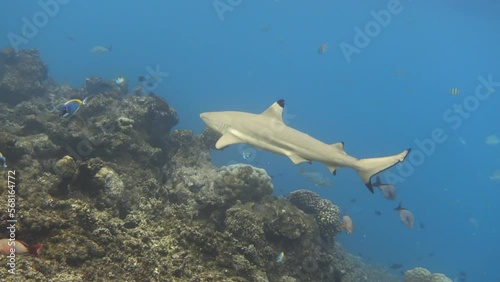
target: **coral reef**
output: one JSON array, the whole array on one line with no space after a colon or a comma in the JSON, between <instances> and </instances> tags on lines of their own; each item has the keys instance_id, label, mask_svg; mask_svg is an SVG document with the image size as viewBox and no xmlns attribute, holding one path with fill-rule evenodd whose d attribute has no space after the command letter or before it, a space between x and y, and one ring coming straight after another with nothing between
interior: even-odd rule
<instances>
[{"instance_id":1,"label":"coral reef","mask_svg":"<svg viewBox=\"0 0 500 282\"><path fill-rule=\"evenodd\" d=\"M0 267L0 281L21 281L344 281L397 281L379 269L371 268L343 251L332 239L341 229L338 207L309 191L303 190L292 193L288 199L274 197L271 177L262 169L246 165L234 165L217 168L210 163L210 150L219 136L209 129L198 136L187 130L171 130L179 122L176 112L163 98L156 96L126 95L127 89L96 77L86 79L84 88L76 89L47 80L47 68L40 60L37 51L21 51L16 54L2 49L0 58L0 150L18 176L16 180L17 239L33 244L40 242L44 244L40 257L26 255L16 257L16 276L9 276L8 267ZM68 99L90 97L74 117L62 118L52 109ZM6 210L0 211L0 229L5 231L8 224ZM7 195L7 181L0 181L0 194ZM275 261L281 251L286 255L283 261ZM33 68L26 70L28 63Z\"/></svg>"},{"instance_id":2,"label":"coral reef","mask_svg":"<svg viewBox=\"0 0 500 282\"><path fill-rule=\"evenodd\" d=\"M329 201L321 198L314 192L306 190L298 190L293 192L288 196L288 200L293 204L305 212L314 215L319 227L321 235L325 237L332 237L342 231L342 223L340 219L340 211L338 207L334 205Z\"/></svg>"},{"instance_id":3,"label":"coral reef","mask_svg":"<svg viewBox=\"0 0 500 282\"><path fill-rule=\"evenodd\" d=\"M428 270L424 268L418 267L405 271L403 279L404 282L452 282L452 280L444 275L445 274L437 273L432 273Z\"/></svg>"},{"instance_id":4,"label":"coral reef","mask_svg":"<svg viewBox=\"0 0 500 282\"><path fill-rule=\"evenodd\" d=\"M22 50L16 53L13 48L8 48L0 50L0 102L14 105L21 101L28 100L35 96L39 96L44 95L46 90L45 81L48 75L48 67L41 61L38 50Z\"/></svg>"}]
</instances>

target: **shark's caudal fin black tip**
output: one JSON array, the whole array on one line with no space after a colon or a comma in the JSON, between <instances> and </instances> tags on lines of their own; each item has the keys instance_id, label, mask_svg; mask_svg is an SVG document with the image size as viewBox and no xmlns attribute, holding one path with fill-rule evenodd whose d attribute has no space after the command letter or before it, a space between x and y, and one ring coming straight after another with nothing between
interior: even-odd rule
<instances>
[{"instance_id":1,"label":"shark's caudal fin black tip","mask_svg":"<svg viewBox=\"0 0 500 282\"><path fill-rule=\"evenodd\" d=\"M373 194L374 192L374 190L371 182L365 184L369 191Z\"/></svg>"},{"instance_id":2,"label":"shark's caudal fin black tip","mask_svg":"<svg viewBox=\"0 0 500 282\"><path fill-rule=\"evenodd\" d=\"M277 101L278 105L282 107L283 109L285 105L285 100L283 99L281 99Z\"/></svg>"},{"instance_id":3,"label":"shark's caudal fin black tip","mask_svg":"<svg viewBox=\"0 0 500 282\"><path fill-rule=\"evenodd\" d=\"M372 176L381 172L405 160L407 156L411 149L407 149L407 150L395 155L385 157L375 158L361 159L357 161L357 169L358 173L365 184L369 190L373 193L373 185L371 182L371 178Z\"/></svg>"}]
</instances>

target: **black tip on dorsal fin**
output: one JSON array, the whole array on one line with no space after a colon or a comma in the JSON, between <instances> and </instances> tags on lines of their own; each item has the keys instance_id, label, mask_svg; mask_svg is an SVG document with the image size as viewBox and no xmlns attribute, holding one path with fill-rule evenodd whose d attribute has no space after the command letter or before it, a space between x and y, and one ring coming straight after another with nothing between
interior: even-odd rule
<instances>
[{"instance_id":1,"label":"black tip on dorsal fin","mask_svg":"<svg viewBox=\"0 0 500 282\"><path fill-rule=\"evenodd\" d=\"M279 100L275 103L279 103L277 104L283 108L284 108L285 104L285 100L283 99L281 99Z\"/></svg>"}]
</instances>

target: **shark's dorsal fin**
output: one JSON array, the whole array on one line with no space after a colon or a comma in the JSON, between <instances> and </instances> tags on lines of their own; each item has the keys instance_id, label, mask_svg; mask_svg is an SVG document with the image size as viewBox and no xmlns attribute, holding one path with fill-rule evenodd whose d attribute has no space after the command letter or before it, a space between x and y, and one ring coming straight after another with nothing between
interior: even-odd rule
<instances>
[{"instance_id":1,"label":"shark's dorsal fin","mask_svg":"<svg viewBox=\"0 0 500 282\"><path fill-rule=\"evenodd\" d=\"M220 149L233 144L242 143L243 141L234 135L228 132L227 132L217 141L215 145L216 149Z\"/></svg>"},{"instance_id":2,"label":"shark's dorsal fin","mask_svg":"<svg viewBox=\"0 0 500 282\"><path fill-rule=\"evenodd\" d=\"M338 150L345 155L347 155L347 154L344 150L344 142L339 142L337 143L331 144L330 146Z\"/></svg>"},{"instance_id":3,"label":"shark's dorsal fin","mask_svg":"<svg viewBox=\"0 0 500 282\"><path fill-rule=\"evenodd\" d=\"M282 98L274 103L267 109L261 114L261 115L274 119L278 120L282 122L283 122L282 116L283 112L284 104L285 106L285 102Z\"/></svg>"},{"instance_id":4,"label":"shark's dorsal fin","mask_svg":"<svg viewBox=\"0 0 500 282\"><path fill-rule=\"evenodd\" d=\"M311 162L308 160L303 158L298 155L294 154L292 154L288 155L288 156L293 163L297 165L298 164L305 162Z\"/></svg>"}]
</instances>

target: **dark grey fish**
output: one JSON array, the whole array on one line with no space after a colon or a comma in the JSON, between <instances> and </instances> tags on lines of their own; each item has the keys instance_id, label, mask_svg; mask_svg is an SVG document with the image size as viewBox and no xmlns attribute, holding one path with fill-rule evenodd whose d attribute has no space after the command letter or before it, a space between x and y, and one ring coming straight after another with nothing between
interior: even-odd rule
<instances>
[{"instance_id":1,"label":"dark grey fish","mask_svg":"<svg viewBox=\"0 0 500 282\"><path fill-rule=\"evenodd\" d=\"M376 182L372 184L373 186L378 187L384 197L389 200L394 200L396 197L396 187L390 184L382 184L379 176L376 177Z\"/></svg>"},{"instance_id":2,"label":"dark grey fish","mask_svg":"<svg viewBox=\"0 0 500 282\"><path fill-rule=\"evenodd\" d=\"M403 267L403 265L398 263L394 263L389 267L392 269L398 269L402 267Z\"/></svg>"},{"instance_id":3,"label":"dark grey fish","mask_svg":"<svg viewBox=\"0 0 500 282\"><path fill-rule=\"evenodd\" d=\"M256 213L266 218L268 217L272 217L276 214L275 213L274 209L264 204L254 203L252 206L252 210Z\"/></svg>"},{"instance_id":4,"label":"dark grey fish","mask_svg":"<svg viewBox=\"0 0 500 282\"><path fill-rule=\"evenodd\" d=\"M402 223L404 224L409 228L413 228L414 220L413 214L407 209L402 207L401 202L394 210L398 211L399 216Z\"/></svg>"}]
</instances>

